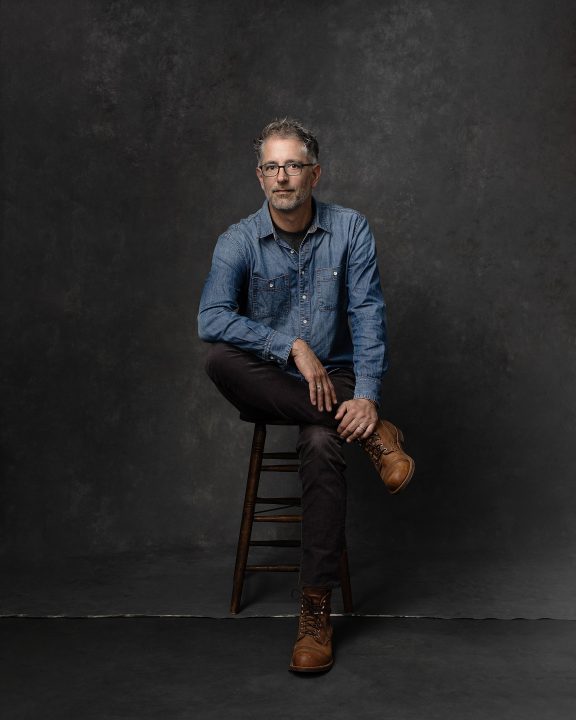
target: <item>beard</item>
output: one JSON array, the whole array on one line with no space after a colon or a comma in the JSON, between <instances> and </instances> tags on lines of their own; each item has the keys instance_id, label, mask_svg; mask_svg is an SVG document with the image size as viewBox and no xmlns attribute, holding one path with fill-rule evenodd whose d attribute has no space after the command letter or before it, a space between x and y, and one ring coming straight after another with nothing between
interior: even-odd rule
<instances>
[{"instance_id":1,"label":"beard","mask_svg":"<svg viewBox=\"0 0 576 720\"><path fill-rule=\"evenodd\" d=\"M311 193L309 189L303 188L299 188L301 189L288 191L282 195L276 192L270 192L269 199L270 204L278 211L292 211L306 202Z\"/></svg>"}]
</instances>

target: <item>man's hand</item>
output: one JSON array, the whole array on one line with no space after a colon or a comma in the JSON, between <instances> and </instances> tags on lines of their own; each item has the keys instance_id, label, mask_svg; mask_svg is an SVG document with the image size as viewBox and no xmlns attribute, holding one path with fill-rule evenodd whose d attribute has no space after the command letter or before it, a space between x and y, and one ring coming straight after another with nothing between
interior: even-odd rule
<instances>
[{"instance_id":1,"label":"man's hand","mask_svg":"<svg viewBox=\"0 0 576 720\"><path fill-rule=\"evenodd\" d=\"M334 387L326 370L315 354L305 341L299 338L294 341L291 351L291 354L298 369L308 383L311 403L316 406L321 411L325 409L331 412L333 404L337 404L337 399Z\"/></svg>"},{"instance_id":2,"label":"man's hand","mask_svg":"<svg viewBox=\"0 0 576 720\"><path fill-rule=\"evenodd\" d=\"M337 429L338 434L349 443L359 439L364 440L370 436L374 430L378 419L376 408L373 402L367 399L361 398L346 401L341 404L335 416L336 419L341 421Z\"/></svg>"}]
</instances>

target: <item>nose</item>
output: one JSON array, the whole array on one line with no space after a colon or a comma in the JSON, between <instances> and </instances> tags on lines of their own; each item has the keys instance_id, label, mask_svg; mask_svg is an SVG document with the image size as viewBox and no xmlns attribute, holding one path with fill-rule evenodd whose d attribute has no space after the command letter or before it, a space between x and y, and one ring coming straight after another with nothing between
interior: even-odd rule
<instances>
[{"instance_id":1,"label":"nose","mask_svg":"<svg viewBox=\"0 0 576 720\"><path fill-rule=\"evenodd\" d=\"M278 170L277 179L279 181L285 181L289 178L288 177L287 173L285 171L285 167L284 166L280 166Z\"/></svg>"}]
</instances>

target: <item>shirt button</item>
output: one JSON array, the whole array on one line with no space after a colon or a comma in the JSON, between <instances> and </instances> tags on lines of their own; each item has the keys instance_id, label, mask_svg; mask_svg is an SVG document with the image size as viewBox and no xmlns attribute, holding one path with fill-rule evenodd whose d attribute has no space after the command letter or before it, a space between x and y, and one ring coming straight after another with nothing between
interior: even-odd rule
<instances>
[{"instance_id":1,"label":"shirt button","mask_svg":"<svg viewBox=\"0 0 576 720\"><path fill-rule=\"evenodd\" d=\"M272 282L270 282L269 285L270 288L273 288L274 287L274 283Z\"/></svg>"},{"instance_id":2,"label":"shirt button","mask_svg":"<svg viewBox=\"0 0 576 720\"><path fill-rule=\"evenodd\" d=\"M304 294L302 296L303 301L304 300L308 297Z\"/></svg>"},{"instance_id":3,"label":"shirt button","mask_svg":"<svg viewBox=\"0 0 576 720\"><path fill-rule=\"evenodd\" d=\"M302 320L303 324L307 324L307 320L305 319Z\"/></svg>"},{"instance_id":4,"label":"shirt button","mask_svg":"<svg viewBox=\"0 0 576 720\"><path fill-rule=\"evenodd\" d=\"M335 276L337 276L338 272L337 274L337 271L334 271L333 274Z\"/></svg>"},{"instance_id":5,"label":"shirt button","mask_svg":"<svg viewBox=\"0 0 576 720\"><path fill-rule=\"evenodd\" d=\"M301 270L300 273L300 275L304 275L304 270Z\"/></svg>"},{"instance_id":6,"label":"shirt button","mask_svg":"<svg viewBox=\"0 0 576 720\"><path fill-rule=\"evenodd\" d=\"M295 252L294 248L293 250L292 248L290 251L291 254L294 254Z\"/></svg>"}]
</instances>

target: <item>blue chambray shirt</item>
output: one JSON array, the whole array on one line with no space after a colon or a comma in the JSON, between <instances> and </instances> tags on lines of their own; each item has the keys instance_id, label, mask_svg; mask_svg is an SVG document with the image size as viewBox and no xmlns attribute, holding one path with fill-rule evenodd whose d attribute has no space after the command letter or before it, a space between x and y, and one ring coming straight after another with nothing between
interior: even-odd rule
<instances>
[{"instance_id":1,"label":"blue chambray shirt","mask_svg":"<svg viewBox=\"0 0 576 720\"><path fill-rule=\"evenodd\" d=\"M230 227L219 237L214 252L212 266L202 293L198 317L199 338L208 342L226 342L257 355L264 360L277 363L288 372L304 380L289 355L294 339L301 338L308 344L328 371L343 367L353 369L356 379L354 398L369 398L379 404L381 379L387 368L387 349L385 307L376 258L375 242L365 217L354 210L314 200L314 218L298 253L276 235L266 200L260 210Z\"/></svg>"}]
</instances>

